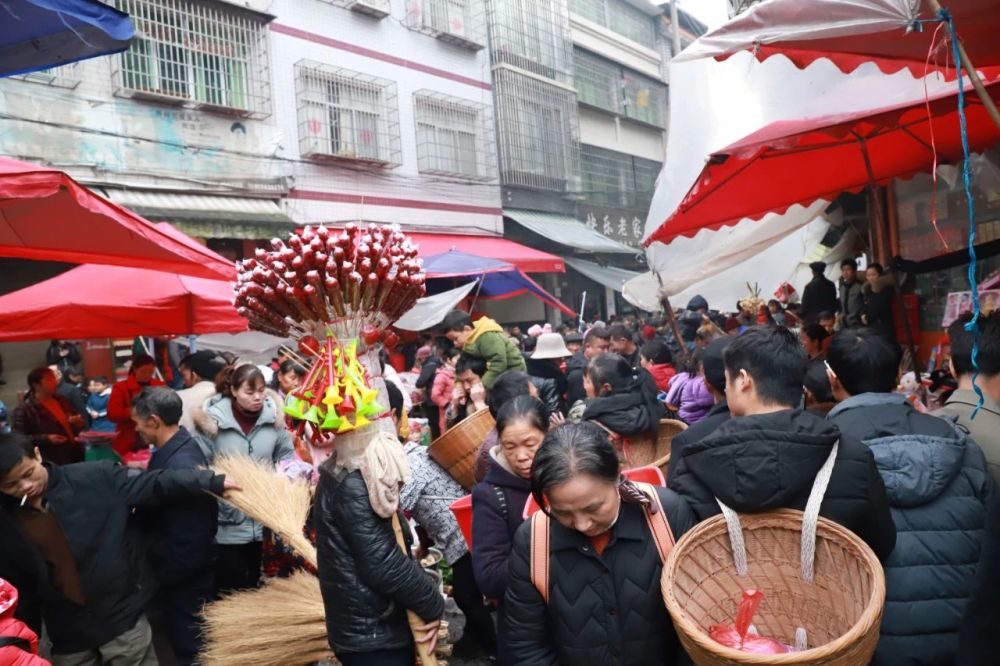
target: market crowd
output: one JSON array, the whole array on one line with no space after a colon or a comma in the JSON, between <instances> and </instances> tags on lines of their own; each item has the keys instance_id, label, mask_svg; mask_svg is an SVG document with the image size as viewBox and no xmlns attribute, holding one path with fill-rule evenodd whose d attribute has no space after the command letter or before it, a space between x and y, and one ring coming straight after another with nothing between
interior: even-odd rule
<instances>
[{"instance_id":1,"label":"market crowd","mask_svg":"<svg viewBox=\"0 0 1000 666\"><path fill-rule=\"evenodd\" d=\"M976 336L959 321L949 329L950 367L925 383L903 372L911 361L897 343L895 276L872 263L862 280L849 259L835 284L821 262L795 305L750 295L729 312L697 296L673 316L504 327L489 318L456 311L385 365L390 407L412 473L399 498L418 556L437 548L450 572L450 593L467 620L454 654L512 665L689 664L662 601L659 582L663 564L652 530L657 519L676 541L695 525L720 513L720 501L742 514L805 506L816 475L835 450L834 470L819 514L853 531L884 565L887 595L875 665L994 664L991 630L1000 617L1000 518L992 492L1000 470L1000 317L983 317ZM51 363L29 373L26 398L13 410L13 433L0 435L0 578L21 594L15 613L0 612L0 633L47 631L54 665L156 664L148 616L157 615L178 663L194 664L202 647L199 614L204 603L305 566L266 528L203 491L225 493L225 480L206 470L219 454L245 454L316 486L308 532L317 544L329 644L344 665L412 665L415 645L406 610L422 620L415 640L434 646L445 606L441 591L416 560L399 551L391 522L374 513L363 475L336 468L336 440L320 447L298 437L280 408L307 372L290 354L263 368L206 350L178 361L183 390L162 386L154 357L136 355L126 380L85 379L71 345L59 343ZM475 453L470 543L449 505L470 492L432 459L418 437L423 425L432 441L488 412L495 424ZM637 442L655 440L665 418L688 426L671 440L665 487L652 489L627 481L621 472ZM533 501L550 518L540 546L523 509ZM108 447L83 442L82 430L107 432ZM29 655L22 645L0 642L0 664L11 654ZM540 585L535 557L548 557L547 576Z\"/></svg>"}]
</instances>

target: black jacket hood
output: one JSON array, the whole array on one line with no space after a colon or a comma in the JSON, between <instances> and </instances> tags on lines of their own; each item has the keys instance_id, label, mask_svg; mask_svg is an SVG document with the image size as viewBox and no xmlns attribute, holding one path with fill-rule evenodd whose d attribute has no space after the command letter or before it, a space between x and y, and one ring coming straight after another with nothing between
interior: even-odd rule
<instances>
[{"instance_id":1,"label":"black jacket hood","mask_svg":"<svg viewBox=\"0 0 1000 666\"><path fill-rule=\"evenodd\" d=\"M684 457L692 473L721 500L736 511L761 511L786 506L811 487L818 471L829 456L832 446L841 437L837 427L820 416L800 410L787 410L768 414L735 418L725 422L712 434L699 442L687 446Z\"/></svg>"}]
</instances>

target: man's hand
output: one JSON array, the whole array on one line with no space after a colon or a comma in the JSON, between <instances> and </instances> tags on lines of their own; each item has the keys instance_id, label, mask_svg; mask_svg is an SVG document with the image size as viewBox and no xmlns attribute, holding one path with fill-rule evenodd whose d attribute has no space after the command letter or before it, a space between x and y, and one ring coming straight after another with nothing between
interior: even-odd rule
<instances>
[{"instance_id":1,"label":"man's hand","mask_svg":"<svg viewBox=\"0 0 1000 666\"><path fill-rule=\"evenodd\" d=\"M452 393L452 403L456 408L461 405L465 404L467 400L467 396L464 387L456 385Z\"/></svg>"},{"instance_id":2,"label":"man's hand","mask_svg":"<svg viewBox=\"0 0 1000 666\"><path fill-rule=\"evenodd\" d=\"M416 633L416 641L417 643L426 645L428 653L433 654L436 648L441 624L440 620L421 626L412 627Z\"/></svg>"},{"instance_id":3,"label":"man's hand","mask_svg":"<svg viewBox=\"0 0 1000 666\"><path fill-rule=\"evenodd\" d=\"M470 388L469 396L478 408L485 406L486 390L482 383L477 382Z\"/></svg>"},{"instance_id":4,"label":"man's hand","mask_svg":"<svg viewBox=\"0 0 1000 666\"><path fill-rule=\"evenodd\" d=\"M566 419L564 415L560 412L556 411L551 414L549 418L550 422L550 426L549 427L550 431L566 423Z\"/></svg>"},{"instance_id":5,"label":"man's hand","mask_svg":"<svg viewBox=\"0 0 1000 666\"><path fill-rule=\"evenodd\" d=\"M231 492L238 492L244 489L236 482L232 480L225 476L224 481L223 489L224 487L223 495L224 497L228 496Z\"/></svg>"}]
</instances>

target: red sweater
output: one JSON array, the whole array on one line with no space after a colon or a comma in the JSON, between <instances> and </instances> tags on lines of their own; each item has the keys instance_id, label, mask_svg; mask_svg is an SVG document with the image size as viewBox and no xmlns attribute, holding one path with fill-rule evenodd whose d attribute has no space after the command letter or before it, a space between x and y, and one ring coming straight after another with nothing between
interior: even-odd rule
<instances>
[{"instance_id":1,"label":"red sweater","mask_svg":"<svg viewBox=\"0 0 1000 666\"><path fill-rule=\"evenodd\" d=\"M659 390L663 392L668 392L670 380L677 374L675 368L670 364L659 364L657 365L651 365L646 368L653 378Z\"/></svg>"}]
</instances>

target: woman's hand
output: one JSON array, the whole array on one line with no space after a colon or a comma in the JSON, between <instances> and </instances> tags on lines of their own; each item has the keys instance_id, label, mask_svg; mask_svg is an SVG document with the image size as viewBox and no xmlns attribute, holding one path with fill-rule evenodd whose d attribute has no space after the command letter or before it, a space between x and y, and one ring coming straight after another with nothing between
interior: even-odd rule
<instances>
[{"instance_id":1,"label":"woman's hand","mask_svg":"<svg viewBox=\"0 0 1000 666\"><path fill-rule=\"evenodd\" d=\"M435 651L441 624L440 620L421 626L416 626L412 628L417 632L416 643L427 645L426 646L428 653L433 654Z\"/></svg>"},{"instance_id":2,"label":"woman's hand","mask_svg":"<svg viewBox=\"0 0 1000 666\"><path fill-rule=\"evenodd\" d=\"M63 444L69 440L66 436L58 434L49 434L44 436L47 442L54 444Z\"/></svg>"},{"instance_id":3,"label":"woman's hand","mask_svg":"<svg viewBox=\"0 0 1000 666\"><path fill-rule=\"evenodd\" d=\"M85 422L83 416L78 414L75 414L68 417L68 421L72 426L77 427L82 427Z\"/></svg>"},{"instance_id":4,"label":"woman's hand","mask_svg":"<svg viewBox=\"0 0 1000 666\"><path fill-rule=\"evenodd\" d=\"M566 423L566 417L560 412L557 411L550 414L549 421L550 419L549 429L550 431L555 429L560 426Z\"/></svg>"}]
</instances>

